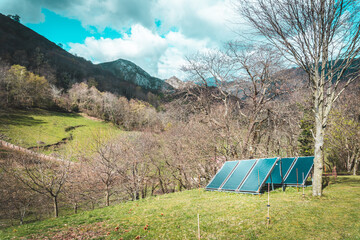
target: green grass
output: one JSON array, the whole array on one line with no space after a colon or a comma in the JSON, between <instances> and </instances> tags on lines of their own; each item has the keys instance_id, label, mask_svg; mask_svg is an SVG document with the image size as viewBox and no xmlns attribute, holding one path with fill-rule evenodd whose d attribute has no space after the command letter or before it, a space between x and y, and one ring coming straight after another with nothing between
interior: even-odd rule
<instances>
[{"instance_id":1,"label":"green grass","mask_svg":"<svg viewBox=\"0 0 360 240\"><path fill-rule=\"evenodd\" d=\"M93 141L99 136L107 138L123 132L111 124L99 121L95 121L74 113L64 113L48 111L37 109L31 110L18 110L0 111L0 134L3 139L17 145L28 148L33 146L37 151L37 146L54 144L59 142L66 138L71 140L66 141L66 144L62 144L57 147L40 150L48 154L53 152L66 153L90 152ZM77 127L73 129L70 127Z\"/></svg>"},{"instance_id":2,"label":"green grass","mask_svg":"<svg viewBox=\"0 0 360 240\"><path fill-rule=\"evenodd\" d=\"M193 190L153 197L134 202L129 202L97 210L84 212L74 215L8 228L0 232L0 239L22 238L20 237L43 239L47 237L58 239L81 237L85 239L93 237L97 239L134 239L139 236L143 239L197 239L197 213L200 214L201 233L202 239L360 239L360 177L347 176L338 178L337 182L325 188L323 198L311 198L311 186L305 190L306 196L302 198L302 192L297 192L296 188L288 188L285 193L278 189L270 193L271 211L271 224L266 226L267 204L267 193L261 196L231 193L211 192ZM149 225L148 229L144 230L145 225Z\"/></svg>"}]
</instances>

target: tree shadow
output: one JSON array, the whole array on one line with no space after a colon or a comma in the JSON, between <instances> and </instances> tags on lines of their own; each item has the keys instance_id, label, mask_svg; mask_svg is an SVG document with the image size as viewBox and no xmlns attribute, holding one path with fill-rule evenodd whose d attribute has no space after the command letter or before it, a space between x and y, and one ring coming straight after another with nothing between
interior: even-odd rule
<instances>
[{"instance_id":1,"label":"tree shadow","mask_svg":"<svg viewBox=\"0 0 360 240\"><path fill-rule=\"evenodd\" d=\"M18 125L27 126L32 126L42 124L46 122L44 121L39 119L35 119L32 117L24 115L12 114L4 114L0 115L0 125L9 125L20 126Z\"/></svg>"},{"instance_id":2,"label":"tree shadow","mask_svg":"<svg viewBox=\"0 0 360 240\"><path fill-rule=\"evenodd\" d=\"M78 118L82 117L80 114L76 113L63 112L51 111L45 111L37 109L34 109L30 110L22 110L11 112L0 111L0 126L2 125L4 126L8 125L21 126L19 125L26 126L32 126L46 123L46 121L40 119L36 119L29 115L42 116L52 116L65 117Z\"/></svg>"},{"instance_id":3,"label":"tree shadow","mask_svg":"<svg viewBox=\"0 0 360 240\"><path fill-rule=\"evenodd\" d=\"M68 117L77 118L82 117L80 114L66 111L60 111L62 110L57 111L51 110L44 110L36 108L29 110L21 110L20 112L16 112L15 114L22 113L18 115L32 115L47 116L51 116Z\"/></svg>"},{"instance_id":4,"label":"tree shadow","mask_svg":"<svg viewBox=\"0 0 360 240\"><path fill-rule=\"evenodd\" d=\"M337 177L335 183L354 184L360 185L360 177L358 176L348 175L350 176L345 176Z\"/></svg>"}]
</instances>

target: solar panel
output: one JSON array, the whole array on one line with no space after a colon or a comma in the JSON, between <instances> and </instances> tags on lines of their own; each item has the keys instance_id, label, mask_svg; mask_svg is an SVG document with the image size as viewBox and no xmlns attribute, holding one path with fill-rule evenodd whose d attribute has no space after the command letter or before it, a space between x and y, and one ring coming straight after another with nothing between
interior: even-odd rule
<instances>
[{"instance_id":1,"label":"solar panel","mask_svg":"<svg viewBox=\"0 0 360 240\"><path fill-rule=\"evenodd\" d=\"M220 187L227 178L232 171L239 162L240 161L226 161L223 166L207 186L206 189L216 189L220 188Z\"/></svg>"},{"instance_id":2,"label":"solar panel","mask_svg":"<svg viewBox=\"0 0 360 240\"><path fill-rule=\"evenodd\" d=\"M284 184L283 186L288 185L292 186L305 184L313 166L313 156L308 157L288 158L281 159L277 158L253 159L249 160L233 161L227 161L206 187L207 190L232 191L247 193L259 193L264 183Z\"/></svg>"},{"instance_id":3,"label":"solar panel","mask_svg":"<svg viewBox=\"0 0 360 240\"><path fill-rule=\"evenodd\" d=\"M271 178L269 177L266 182L267 183L282 184L282 179L285 178L285 177L289 170L292 164L296 158L294 157L292 158L283 158L278 161L275 166L272 172L271 173Z\"/></svg>"},{"instance_id":4,"label":"solar panel","mask_svg":"<svg viewBox=\"0 0 360 240\"><path fill-rule=\"evenodd\" d=\"M222 187L221 190L230 191L235 191L240 185L243 181L246 176L251 169L253 167L257 160L253 159L251 160L241 160L234 170L225 183Z\"/></svg>"},{"instance_id":5,"label":"solar panel","mask_svg":"<svg viewBox=\"0 0 360 240\"><path fill-rule=\"evenodd\" d=\"M279 158L267 158L265 159L259 159L256 164L250 172L239 189L240 192L259 192L261 187L265 181L266 181L275 165L278 159Z\"/></svg>"},{"instance_id":6,"label":"solar panel","mask_svg":"<svg viewBox=\"0 0 360 240\"><path fill-rule=\"evenodd\" d=\"M289 174L287 175L285 180L283 182L287 185L295 185L299 184L300 185L305 184L305 182L313 166L313 162L314 156L309 156L307 157L298 157L295 163L290 170Z\"/></svg>"}]
</instances>

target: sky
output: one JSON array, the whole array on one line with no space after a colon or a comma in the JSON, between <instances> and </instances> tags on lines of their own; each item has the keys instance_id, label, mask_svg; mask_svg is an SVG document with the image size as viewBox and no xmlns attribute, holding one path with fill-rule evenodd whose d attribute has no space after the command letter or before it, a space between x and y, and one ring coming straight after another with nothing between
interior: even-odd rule
<instances>
[{"instance_id":1,"label":"sky","mask_svg":"<svg viewBox=\"0 0 360 240\"><path fill-rule=\"evenodd\" d=\"M232 0L60 0L0 0L0 13L5 14L19 14L21 23L39 33L55 43L61 43L64 49L71 53L96 63L113 61L120 58L132 61L153 76L165 79L175 75L184 81L185 75L180 69L186 62L185 57L196 53L219 47L225 42L235 37L234 27L231 22L234 16Z\"/></svg>"}]
</instances>

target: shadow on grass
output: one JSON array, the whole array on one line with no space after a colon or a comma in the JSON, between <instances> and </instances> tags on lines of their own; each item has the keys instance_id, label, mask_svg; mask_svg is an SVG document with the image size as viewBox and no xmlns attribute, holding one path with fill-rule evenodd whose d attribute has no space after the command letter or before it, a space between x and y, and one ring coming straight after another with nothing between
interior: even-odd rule
<instances>
[{"instance_id":1,"label":"shadow on grass","mask_svg":"<svg viewBox=\"0 0 360 240\"><path fill-rule=\"evenodd\" d=\"M27 115L31 114L32 115L49 116L70 117L73 118L78 118L82 117L81 115L77 113L73 113L61 111L50 111L38 109L34 109L27 111L23 111L22 114Z\"/></svg>"},{"instance_id":2,"label":"shadow on grass","mask_svg":"<svg viewBox=\"0 0 360 240\"><path fill-rule=\"evenodd\" d=\"M342 177L337 177L335 182L333 183L336 184L358 184L360 187L360 176L340 176Z\"/></svg>"},{"instance_id":3,"label":"shadow on grass","mask_svg":"<svg viewBox=\"0 0 360 240\"><path fill-rule=\"evenodd\" d=\"M49 116L55 116L73 118L78 118L82 117L82 116L76 113L57 112L53 111L46 111L39 109L33 109L29 110L10 110L9 112L1 111L0 112L0 126L3 125L11 125L20 126L20 125L27 126L32 126L41 124L46 123L45 121L37 119L28 115Z\"/></svg>"},{"instance_id":4,"label":"shadow on grass","mask_svg":"<svg viewBox=\"0 0 360 240\"><path fill-rule=\"evenodd\" d=\"M1 124L0 125L13 125L17 126L19 125L28 126L32 126L41 124L45 123L45 121L37 119L32 118L34 117L25 116L25 115L10 114L4 115L6 114L2 114L1 116L0 114L0 120Z\"/></svg>"}]
</instances>

